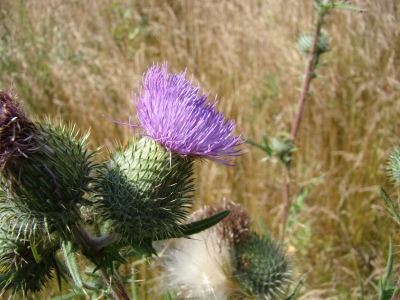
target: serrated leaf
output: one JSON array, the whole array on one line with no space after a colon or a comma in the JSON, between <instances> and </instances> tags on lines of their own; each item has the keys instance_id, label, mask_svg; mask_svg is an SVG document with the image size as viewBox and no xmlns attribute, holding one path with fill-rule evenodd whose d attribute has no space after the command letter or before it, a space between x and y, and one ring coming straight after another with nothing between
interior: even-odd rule
<instances>
[{"instance_id":1,"label":"serrated leaf","mask_svg":"<svg viewBox=\"0 0 400 300\"><path fill-rule=\"evenodd\" d=\"M299 292L304 282L304 275L296 285L293 291L285 300L292 300L296 299Z\"/></svg>"},{"instance_id":2,"label":"serrated leaf","mask_svg":"<svg viewBox=\"0 0 400 300\"><path fill-rule=\"evenodd\" d=\"M263 135L263 143L262 145L250 139L247 139L246 142L252 145L257 147L263 151L269 155L267 156L272 156L272 151L267 141Z\"/></svg>"},{"instance_id":3,"label":"serrated leaf","mask_svg":"<svg viewBox=\"0 0 400 300\"><path fill-rule=\"evenodd\" d=\"M61 247L64 254L65 261L69 272L72 278L77 286L82 289L83 285L82 279L80 273L76 259L73 244L71 241L67 240L63 240L61 243L62 247Z\"/></svg>"},{"instance_id":4,"label":"serrated leaf","mask_svg":"<svg viewBox=\"0 0 400 300\"><path fill-rule=\"evenodd\" d=\"M385 279L385 283L390 283L390 279L392 275L393 265L393 249L391 240L390 239L389 246L389 253L388 257L387 270Z\"/></svg>"},{"instance_id":5,"label":"serrated leaf","mask_svg":"<svg viewBox=\"0 0 400 300\"><path fill-rule=\"evenodd\" d=\"M109 251L111 252L107 252L108 260L112 262L118 262L122 264L128 264L128 263L125 259L125 258L120 255L118 251Z\"/></svg>"},{"instance_id":6,"label":"serrated leaf","mask_svg":"<svg viewBox=\"0 0 400 300\"><path fill-rule=\"evenodd\" d=\"M193 222L188 224L180 225L179 230L172 233L168 233L168 235L159 235L152 241L174 238L188 238L188 236L198 233L207 229L215 225L225 218L225 217L229 215L230 211L226 210L221 212L220 212L202 220Z\"/></svg>"},{"instance_id":7,"label":"serrated leaf","mask_svg":"<svg viewBox=\"0 0 400 300\"><path fill-rule=\"evenodd\" d=\"M225 211L220 212L202 220L183 225L181 226L182 230L181 229L182 234L189 236L198 233L207 229L215 225L228 216L230 212L229 210L225 210Z\"/></svg>"},{"instance_id":8,"label":"serrated leaf","mask_svg":"<svg viewBox=\"0 0 400 300\"><path fill-rule=\"evenodd\" d=\"M382 187L379 187L380 191L381 194L386 204L386 205L390 211L394 218L396 222L400 225L400 215L397 210L392 201L386 192Z\"/></svg>"},{"instance_id":9,"label":"serrated leaf","mask_svg":"<svg viewBox=\"0 0 400 300\"><path fill-rule=\"evenodd\" d=\"M360 12L364 11L364 10L354 6L343 4L342 2L338 2L333 4L333 7L339 9L344 9L349 10L360 11Z\"/></svg>"},{"instance_id":10,"label":"serrated leaf","mask_svg":"<svg viewBox=\"0 0 400 300\"><path fill-rule=\"evenodd\" d=\"M40 254L38 253L35 242L34 243L34 238L32 235L30 238L30 245L32 252L33 255L36 262L39 263L42 261L42 258Z\"/></svg>"}]
</instances>

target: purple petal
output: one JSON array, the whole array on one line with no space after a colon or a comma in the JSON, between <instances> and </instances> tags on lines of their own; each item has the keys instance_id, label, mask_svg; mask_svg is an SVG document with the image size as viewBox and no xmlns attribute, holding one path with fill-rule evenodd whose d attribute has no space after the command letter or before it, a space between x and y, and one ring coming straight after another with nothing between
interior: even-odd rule
<instances>
[{"instance_id":1,"label":"purple petal","mask_svg":"<svg viewBox=\"0 0 400 300\"><path fill-rule=\"evenodd\" d=\"M134 99L139 126L130 125L138 132L162 144L168 151L175 152L183 156L200 156L227 165L232 161L233 157L241 155L242 148L236 148L242 144L241 135L235 136L231 135L236 125L234 121L226 119L223 114L215 111L216 101L210 101L205 93L199 96L200 88L192 85L192 81L185 80L186 71L176 75L168 73L168 66L166 62L160 67L154 64L143 76L143 85L139 90L139 96Z\"/></svg>"}]
</instances>

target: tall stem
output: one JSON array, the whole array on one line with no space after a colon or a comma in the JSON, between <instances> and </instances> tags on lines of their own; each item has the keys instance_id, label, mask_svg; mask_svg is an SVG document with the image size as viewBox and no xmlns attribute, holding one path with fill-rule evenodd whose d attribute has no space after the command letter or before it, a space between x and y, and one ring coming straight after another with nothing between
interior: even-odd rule
<instances>
[{"instance_id":1,"label":"tall stem","mask_svg":"<svg viewBox=\"0 0 400 300\"><path fill-rule=\"evenodd\" d=\"M322 26L324 22L324 17L327 11L324 9L318 12L318 17L317 22L314 29L313 36L312 45L308 59L307 65L305 73L305 77L302 88L300 96L298 103L298 110L295 117L292 128L292 132L291 134L293 142L295 142L299 128L300 124L311 81L313 77L315 66L316 68L317 52L316 54L318 39ZM280 236L280 241L282 245L284 242L285 234L287 223L288 217L292 204L292 200L290 197L290 176L291 158L291 154L288 163L283 172L284 181L283 186L283 192L284 206L282 216L282 224Z\"/></svg>"},{"instance_id":2,"label":"tall stem","mask_svg":"<svg viewBox=\"0 0 400 300\"><path fill-rule=\"evenodd\" d=\"M318 38L320 33L320 31L324 22L325 11L318 13L318 18L313 34L312 47L309 54L307 66L305 74L305 78L303 84L300 97L298 103L299 103L298 110L295 117L292 128L292 133L291 133L293 141L296 139L299 128L300 123L304 108L309 89L310 83L313 77L315 67L315 63L317 56L316 54Z\"/></svg>"}]
</instances>

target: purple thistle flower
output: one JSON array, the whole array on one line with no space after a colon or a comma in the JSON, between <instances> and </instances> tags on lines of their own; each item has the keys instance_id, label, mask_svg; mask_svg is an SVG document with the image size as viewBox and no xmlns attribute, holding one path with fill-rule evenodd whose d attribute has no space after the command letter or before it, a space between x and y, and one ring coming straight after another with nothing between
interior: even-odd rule
<instances>
[{"instance_id":1,"label":"purple thistle flower","mask_svg":"<svg viewBox=\"0 0 400 300\"><path fill-rule=\"evenodd\" d=\"M198 156L227 165L232 161L232 157L241 155L242 148L235 148L242 144L241 135L233 136L232 132L236 122L227 120L221 112L215 111L216 101L210 101L205 93L199 97L199 87L194 87L191 81L185 80L186 70L178 75L168 74L168 64L164 63L161 67L154 65L143 75L143 87L139 88L139 96L134 99L139 126L131 125L139 133L156 141L164 146L168 151L177 153L182 156Z\"/></svg>"}]
</instances>

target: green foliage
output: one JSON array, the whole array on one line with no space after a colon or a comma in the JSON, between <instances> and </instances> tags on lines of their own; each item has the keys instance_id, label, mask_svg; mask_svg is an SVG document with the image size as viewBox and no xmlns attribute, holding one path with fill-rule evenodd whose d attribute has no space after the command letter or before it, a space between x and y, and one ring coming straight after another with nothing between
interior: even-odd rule
<instances>
[{"instance_id":1,"label":"green foliage","mask_svg":"<svg viewBox=\"0 0 400 300\"><path fill-rule=\"evenodd\" d=\"M64 256L66 265L71 276L78 288L82 288L83 287L83 283L79 268L77 262L75 254L76 250L72 242L68 240L63 240L61 244L62 245L62 249Z\"/></svg>"},{"instance_id":2,"label":"green foliage","mask_svg":"<svg viewBox=\"0 0 400 300\"><path fill-rule=\"evenodd\" d=\"M386 205L391 213L396 222L400 225L400 215L394 204L387 193L386 192L381 186L380 188L380 192L384 200Z\"/></svg>"},{"instance_id":3,"label":"green foliage","mask_svg":"<svg viewBox=\"0 0 400 300\"><path fill-rule=\"evenodd\" d=\"M213 215L207 218L187 224L185 224L180 227L180 231L183 235L187 236L195 234L207 229L215 225L228 216L230 212L229 210L225 210L225 211L220 212Z\"/></svg>"},{"instance_id":4,"label":"green foliage","mask_svg":"<svg viewBox=\"0 0 400 300\"><path fill-rule=\"evenodd\" d=\"M389 249L388 260L386 269L386 273L385 277L381 277L377 285L373 285L379 294L379 300L397 299L400 293L400 282L399 278L397 278L397 283L393 278L393 250L392 243L390 240ZM400 163L400 151L399 147L395 147L389 158L389 174L397 186L400 182L400 173L399 169ZM394 204L385 190L380 186L380 192L383 199L392 216L396 222L400 225L400 215L398 209ZM399 275L397 273L396 278Z\"/></svg>"},{"instance_id":5,"label":"green foliage","mask_svg":"<svg viewBox=\"0 0 400 300\"><path fill-rule=\"evenodd\" d=\"M316 6L316 8L319 14L328 12L329 10L334 9L338 9L353 10L361 12L363 10L357 7L345 4L348 1L346 0L335 2L332 0L315 0Z\"/></svg>"},{"instance_id":6,"label":"green foliage","mask_svg":"<svg viewBox=\"0 0 400 300\"><path fill-rule=\"evenodd\" d=\"M264 236L260 238L257 234L252 233L240 243L236 245L236 276L240 284L244 290L251 294L255 294L260 298L274 299L279 298L285 293L291 281L291 273L289 261L279 244L275 242L269 237Z\"/></svg>"},{"instance_id":7,"label":"green foliage","mask_svg":"<svg viewBox=\"0 0 400 300\"><path fill-rule=\"evenodd\" d=\"M280 132L277 136L273 137L270 141L264 136L262 136L262 145L250 139L247 139L247 143L257 147L262 150L270 157L274 157L274 156L278 157L284 166L287 167L290 165L290 160L292 152L296 151L295 144L290 135L284 132Z\"/></svg>"},{"instance_id":8,"label":"green foliage","mask_svg":"<svg viewBox=\"0 0 400 300\"><path fill-rule=\"evenodd\" d=\"M387 264L385 277L380 277L378 284L372 284L375 288L379 295L379 300L386 300L397 299L400 293L400 287L399 282L395 282L393 279L393 249L392 244L390 241L389 248L388 260Z\"/></svg>"}]
</instances>

